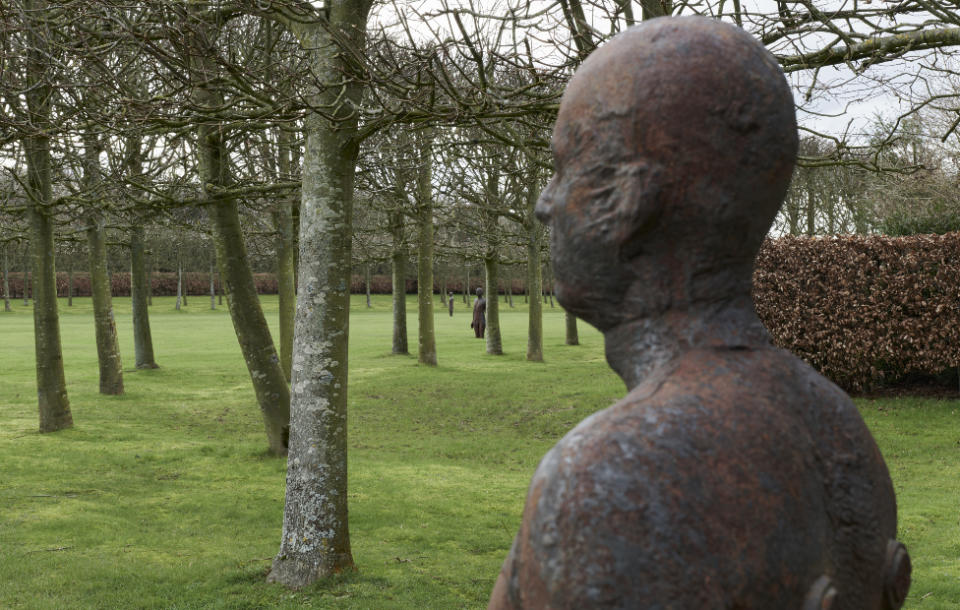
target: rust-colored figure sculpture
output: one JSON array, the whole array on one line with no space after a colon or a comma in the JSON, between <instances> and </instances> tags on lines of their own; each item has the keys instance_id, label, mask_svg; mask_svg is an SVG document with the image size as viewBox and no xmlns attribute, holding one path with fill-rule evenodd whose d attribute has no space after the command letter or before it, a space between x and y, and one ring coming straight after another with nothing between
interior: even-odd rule
<instances>
[{"instance_id":1,"label":"rust-colored figure sculpture","mask_svg":"<svg viewBox=\"0 0 960 610\"><path fill-rule=\"evenodd\" d=\"M474 329L476 338L484 338L486 323L485 319L486 301L483 297L483 288L476 288L477 299L474 303L471 327Z\"/></svg>"},{"instance_id":2,"label":"rust-colored figure sculpture","mask_svg":"<svg viewBox=\"0 0 960 610\"><path fill-rule=\"evenodd\" d=\"M857 411L845 393L788 352L772 347L749 297L753 259L785 194L795 159L797 134L791 93L774 59L743 30L702 18L661 18L625 32L592 54L571 80L563 96L553 138L557 172L538 203L537 214L551 226L557 296L563 306L605 333L607 360L630 388L626 398L582 421L543 458L531 482L520 530L493 591L490 609L609 608L872 610L900 608L910 584L910 563L905 547L896 541L896 504L886 465Z\"/></svg>"}]
</instances>

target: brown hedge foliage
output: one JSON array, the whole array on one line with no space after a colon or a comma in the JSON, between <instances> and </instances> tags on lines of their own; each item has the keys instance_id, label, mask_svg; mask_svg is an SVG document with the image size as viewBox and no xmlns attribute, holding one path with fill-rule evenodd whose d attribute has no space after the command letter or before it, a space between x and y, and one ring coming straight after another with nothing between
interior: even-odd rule
<instances>
[{"instance_id":1,"label":"brown hedge foliage","mask_svg":"<svg viewBox=\"0 0 960 610\"><path fill-rule=\"evenodd\" d=\"M753 294L757 312L778 345L790 350L840 385L851 390L866 389L913 375L934 375L960 364L960 232L942 235L919 235L906 237L856 236L820 238L785 237L767 241L760 250L754 277Z\"/></svg>"}]
</instances>

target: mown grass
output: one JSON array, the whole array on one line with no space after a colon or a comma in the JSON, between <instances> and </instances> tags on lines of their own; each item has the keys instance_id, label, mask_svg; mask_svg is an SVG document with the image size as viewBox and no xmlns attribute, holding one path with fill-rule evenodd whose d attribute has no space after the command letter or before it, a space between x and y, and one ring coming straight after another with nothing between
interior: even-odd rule
<instances>
[{"instance_id":1,"label":"mown grass","mask_svg":"<svg viewBox=\"0 0 960 610\"><path fill-rule=\"evenodd\" d=\"M159 370L133 371L128 298L115 301L126 365L126 396L99 396L90 300L76 298L74 307L61 306L65 361L76 428L52 435L37 434L31 311L16 300L13 313L0 313L0 608L482 608L517 527L526 487L538 459L572 424L624 394L622 384L604 364L601 336L581 324L581 347L563 346L563 317L560 308L545 310L545 363L525 362L526 308L501 305L506 356L488 356L470 329L466 308L458 298L454 318L437 308L438 368L418 367L415 357L390 356L390 298L378 296L369 310L355 297L351 326L350 399L350 499L352 543L359 570L295 593L263 581L270 559L278 548L283 505L284 462L267 456L259 415L226 309L210 310L208 298L194 297L185 311L175 312L172 299L157 299L150 311ZM914 557L915 579L909 607L955 608L960 598L960 512L960 405L957 401L878 400L859 403L887 458L899 493L901 534ZM270 320L276 319L276 298L263 298ZM409 319L412 352L416 351L416 316Z\"/></svg>"}]
</instances>

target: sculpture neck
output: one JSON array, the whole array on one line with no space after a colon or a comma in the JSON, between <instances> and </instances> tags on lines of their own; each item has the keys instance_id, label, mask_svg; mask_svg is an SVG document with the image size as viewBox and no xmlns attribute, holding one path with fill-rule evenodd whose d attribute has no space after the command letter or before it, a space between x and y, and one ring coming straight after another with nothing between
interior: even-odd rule
<instances>
[{"instance_id":1,"label":"sculpture neck","mask_svg":"<svg viewBox=\"0 0 960 610\"><path fill-rule=\"evenodd\" d=\"M629 319L605 332L606 357L609 364L625 382L628 390L632 390L658 369L687 351L706 348L723 349L758 349L770 345L769 335L754 311L752 300L747 296L725 303L700 304L684 309L673 308L657 316Z\"/></svg>"}]
</instances>

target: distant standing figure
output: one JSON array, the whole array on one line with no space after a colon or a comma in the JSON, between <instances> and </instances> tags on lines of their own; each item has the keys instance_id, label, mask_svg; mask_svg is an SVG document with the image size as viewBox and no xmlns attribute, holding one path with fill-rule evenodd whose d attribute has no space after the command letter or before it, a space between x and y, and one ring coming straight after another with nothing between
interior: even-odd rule
<instances>
[{"instance_id":1,"label":"distant standing figure","mask_svg":"<svg viewBox=\"0 0 960 610\"><path fill-rule=\"evenodd\" d=\"M453 315L454 303L454 296L452 292L448 294L448 308L450 317L454 316Z\"/></svg>"},{"instance_id":2,"label":"distant standing figure","mask_svg":"<svg viewBox=\"0 0 960 610\"><path fill-rule=\"evenodd\" d=\"M483 289L481 288L476 289L477 299L474 304L471 326L474 329L476 338L484 338L484 336L486 325L485 319L486 301L483 297Z\"/></svg>"}]
</instances>

